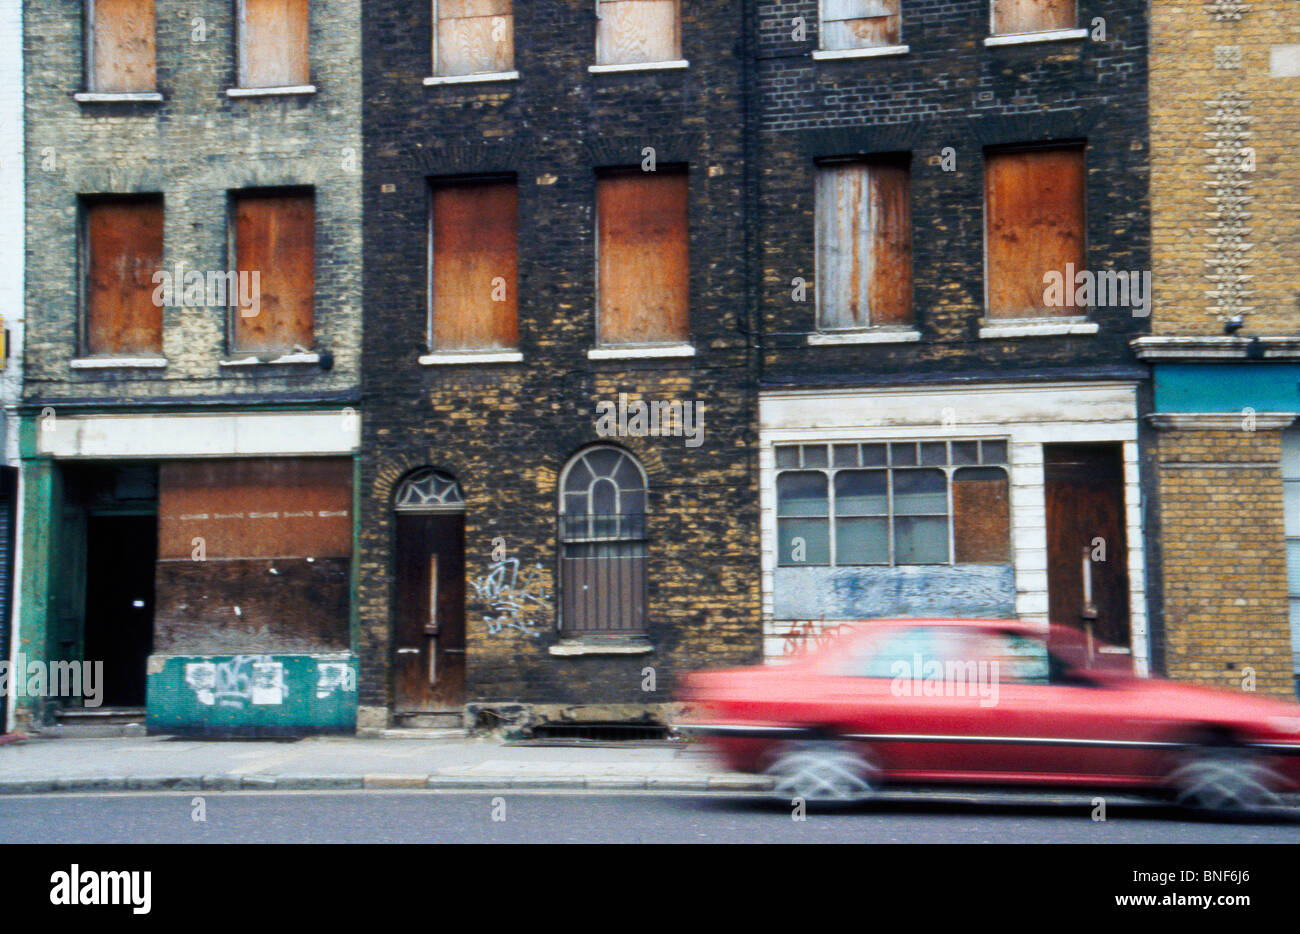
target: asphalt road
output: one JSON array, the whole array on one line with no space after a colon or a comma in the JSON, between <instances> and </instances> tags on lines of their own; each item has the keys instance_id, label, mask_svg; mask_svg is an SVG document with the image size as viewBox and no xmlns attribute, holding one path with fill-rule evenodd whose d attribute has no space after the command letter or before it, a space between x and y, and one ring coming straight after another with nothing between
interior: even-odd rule
<instances>
[{"instance_id":1,"label":"asphalt road","mask_svg":"<svg viewBox=\"0 0 1300 934\"><path fill-rule=\"evenodd\" d=\"M1105 821L1093 820L1090 799L1018 804L954 800L885 802L845 811L809 812L803 821L792 820L791 809L752 798L579 793L372 791L351 792L205 793L200 807L194 793L71 794L0 798L0 843L507 843L511 842L636 843L688 842L709 843L1208 843L1300 843L1300 819L1238 822L1197 819L1169 807L1110 803ZM201 809L206 820L193 819Z\"/></svg>"}]
</instances>

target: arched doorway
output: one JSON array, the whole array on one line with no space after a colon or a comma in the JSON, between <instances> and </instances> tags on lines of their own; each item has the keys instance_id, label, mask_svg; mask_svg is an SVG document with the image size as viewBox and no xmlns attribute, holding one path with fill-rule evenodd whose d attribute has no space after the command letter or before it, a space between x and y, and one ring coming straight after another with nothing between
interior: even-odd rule
<instances>
[{"instance_id":1,"label":"arched doorway","mask_svg":"<svg viewBox=\"0 0 1300 934\"><path fill-rule=\"evenodd\" d=\"M395 545L396 619L394 645L395 709L396 714L434 711L462 705L465 685L465 621L464 498L455 478L431 468L422 468L405 477L395 495Z\"/></svg>"}]
</instances>

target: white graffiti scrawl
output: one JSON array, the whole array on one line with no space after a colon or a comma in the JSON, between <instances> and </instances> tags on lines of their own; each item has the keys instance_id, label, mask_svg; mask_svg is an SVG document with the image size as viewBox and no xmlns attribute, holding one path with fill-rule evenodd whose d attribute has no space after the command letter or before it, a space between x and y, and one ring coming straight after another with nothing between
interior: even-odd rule
<instances>
[{"instance_id":1,"label":"white graffiti scrawl","mask_svg":"<svg viewBox=\"0 0 1300 934\"><path fill-rule=\"evenodd\" d=\"M200 703L210 706L233 707L241 708L250 705L281 705L288 693L284 678L283 664L266 655L242 655L223 662L195 662L185 664L185 682L195 692Z\"/></svg>"},{"instance_id":2,"label":"white graffiti scrawl","mask_svg":"<svg viewBox=\"0 0 1300 934\"><path fill-rule=\"evenodd\" d=\"M541 564L536 565L521 577L518 558L511 558L493 563L487 576L470 582L477 596L489 603L493 616L489 617L488 634L497 635L507 628L516 629L534 637L540 636L534 614L549 606L549 597L540 581Z\"/></svg>"}]
</instances>

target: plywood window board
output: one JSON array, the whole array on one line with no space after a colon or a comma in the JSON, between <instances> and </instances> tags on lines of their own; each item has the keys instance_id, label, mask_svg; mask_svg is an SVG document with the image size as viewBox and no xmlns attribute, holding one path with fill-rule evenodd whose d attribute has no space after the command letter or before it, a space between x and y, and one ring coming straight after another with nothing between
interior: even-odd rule
<instances>
[{"instance_id":1,"label":"plywood window board","mask_svg":"<svg viewBox=\"0 0 1300 934\"><path fill-rule=\"evenodd\" d=\"M435 351L512 349L518 346L517 295L518 240L517 233L518 191L515 178L435 184L432 191L430 270L432 330L432 346Z\"/></svg>"},{"instance_id":2,"label":"plywood window board","mask_svg":"<svg viewBox=\"0 0 1300 934\"><path fill-rule=\"evenodd\" d=\"M514 31L513 0L433 0L434 37L433 42L433 74L440 76L456 76L506 72L514 69Z\"/></svg>"},{"instance_id":3,"label":"plywood window board","mask_svg":"<svg viewBox=\"0 0 1300 934\"><path fill-rule=\"evenodd\" d=\"M156 16L154 0L90 0L89 14L90 38L88 45L89 69L89 90L99 93L128 93L153 92L156 88Z\"/></svg>"},{"instance_id":4,"label":"plywood window board","mask_svg":"<svg viewBox=\"0 0 1300 934\"><path fill-rule=\"evenodd\" d=\"M94 355L160 354L162 350L162 305L154 300L158 288L153 276L163 268L164 224L163 198L159 195L93 199L84 205L84 352Z\"/></svg>"},{"instance_id":5,"label":"plywood window board","mask_svg":"<svg viewBox=\"0 0 1300 934\"><path fill-rule=\"evenodd\" d=\"M265 353L312 349L314 338L315 225L314 193L307 191L257 191L236 192L232 205L234 264L244 294L256 294L255 301L232 300L232 349L237 352Z\"/></svg>"},{"instance_id":6,"label":"plywood window board","mask_svg":"<svg viewBox=\"0 0 1300 934\"><path fill-rule=\"evenodd\" d=\"M239 0L239 80L241 88L266 88L307 86L310 82L309 55L309 0Z\"/></svg>"},{"instance_id":7,"label":"plywood window board","mask_svg":"<svg viewBox=\"0 0 1300 934\"><path fill-rule=\"evenodd\" d=\"M679 60L681 56L680 0L597 0L597 64L608 65L644 64Z\"/></svg>"}]
</instances>

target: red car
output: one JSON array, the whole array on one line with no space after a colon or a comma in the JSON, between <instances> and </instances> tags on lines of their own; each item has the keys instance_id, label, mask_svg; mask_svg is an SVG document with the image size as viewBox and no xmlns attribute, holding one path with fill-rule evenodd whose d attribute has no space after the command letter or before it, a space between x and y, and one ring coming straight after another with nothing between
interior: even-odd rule
<instances>
[{"instance_id":1,"label":"red car","mask_svg":"<svg viewBox=\"0 0 1300 934\"><path fill-rule=\"evenodd\" d=\"M684 678L682 732L706 738L732 770L772 775L779 798L818 801L861 801L883 783L946 783L1169 791L1183 804L1213 810L1251 809L1279 803L1278 793L1300 789L1300 704L1108 670L1087 663L1088 658L1113 658L1072 629L1006 620L881 620L842 626L842 634L790 664L695 673Z\"/></svg>"}]
</instances>

